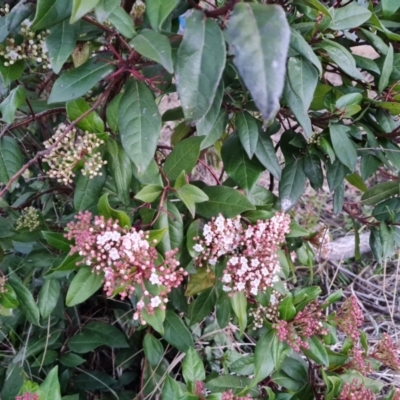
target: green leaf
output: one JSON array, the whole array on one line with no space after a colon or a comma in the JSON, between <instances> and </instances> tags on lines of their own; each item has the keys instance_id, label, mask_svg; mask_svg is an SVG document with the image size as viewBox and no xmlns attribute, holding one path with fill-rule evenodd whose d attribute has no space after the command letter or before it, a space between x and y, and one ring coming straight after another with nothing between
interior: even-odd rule
<instances>
[{"instance_id":1,"label":"green leaf","mask_svg":"<svg viewBox=\"0 0 400 400\"><path fill-rule=\"evenodd\" d=\"M278 353L280 346L276 334L275 330L271 330L266 333L258 340L255 348L254 357L254 368L255 366L254 376L253 380L251 384L253 386L264 379L271 374L274 370L276 366L278 359Z\"/></svg>"},{"instance_id":2,"label":"green leaf","mask_svg":"<svg viewBox=\"0 0 400 400\"><path fill-rule=\"evenodd\" d=\"M132 18L122 7L118 6L111 12L108 18L109 22L124 36L129 39L133 38L135 34L135 30Z\"/></svg>"},{"instance_id":3,"label":"green leaf","mask_svg":"<svg viewBox=\"0 0 400 400\"><path fill-rule=\"evenodd\" d=\"M198 204L196 208L199 215L205 218L210 218L219 214L220 213L227 218L232 218L239 214L249 210L254 210L255 208L246 197L241 194L236 190L225 186L211 186L203 188L204 193L209 197L208 201Z\"/></svg>"},{"instance_id":4,"label":"green leaf","mask_svg":"<svg viewBox=\"0 0 400 400\"><path fill-rule=\"evenodd\" d=\"M194 274L190 276L190 278L185 292L185 296L192 296L197 294L213 286L215 282L215 275L212 271L207 271L206 267L202 268L198 268ZM189 236L189 230L187 234ZM193 246L192 249L193 251Z\"/></svg>"},{"instance_id":5,"label":"green leaf","mask_svg":"<svg viewBox=\"0 0 400 400\"><path fill-rule=\"evenodd\" d=\"M231 303L232 309L234 312L239 321L240 335L244 335L243 334L247 326L247 300L245 296L243 291L242 291L235 293L231 298Z\"/></svg>"},{"instance_id":6,"label":"green leaf","mask_svg":"<svg viewBox=\"0 0 400 400\"><path fill-rule=\"evenodd\" d=\"M41 231L42 235L47 242L49 244L53 247L64 252L69 252L70 250L71 243L64 237L64 234L55 232L47 231Z\"/></svg>"},{"instance_id":7,"label":"green leaf","mask_svg":"<svg viewBox=\"0 0 400 400\"><path fill-rule=\"evenodd\" d=\"M22 86L18 86L12 90L8 96L4 99L0 105L0 111L2 115L1 119L8 124L10 124L14 121L15 117L15 113L19 107L25 103L26 98L26 94L25 90Z\"/></svg>"},{"instance_id":8,"label":"green leaf","mask_svg":"<svg viewBox=\"0 0 400 400\"><path fill-rule=\"evenodd\" d=\"M113 65L103 62L96 57L90 59L82 65L75 69L67 71L57 79L53 86L48 100L48 104L73 100L85 95L97 83L114 71L115 67Z\"/></svg>"},{"instance_id":9,"label":"green leaf","mask_svg":"<svg viewBox=\"0 0 400 400\"><path fill-rule=\"evenodd\" d=\"M131 224L129 216L125 212L111 208L108 199L108 193L104 193L100 198L98 202L98 211L100 215L104 216L106 220L111 219L118 221L120 226L124 228L125 227L130 228Z\"/></svg>"},{"instance_id":10,"label":"green leaf","mask_svg":"<svg viewBox=\"0 0 400 400\"><path fill-rule=\"evenodd\" d=\"M166 317L164 323L164 331L163 338L169 343L177 349L182 352L187 352L190 348L194 346L192 335L188 329L184 324L181 318L172 311L167 309L166 313Z\"/></svg>"},{"instance_id":11,"label":"green leaf","mask_svg":"<svg viewBox=\"0 0 400 400\"><path fill-rule=\"evenodd\" d=\"M339 124L330 124L329 126L330 136L333 148L338 159L346 166L352 171L353 171L357 163L357 154L352 142L349 138L349 129L347 126Z\"/></svg>"},{"instance_id":12,"label":"green leaf","mask_svg":"<svg viewBox=\"0 0 400 400\"><path fill-rule=\"evenodd\" d=\"M382 69L382 73L379 79L378 90L378 91L380 95L387 86L388 86L390 77L392 73L393 69L394 54L392 45L390 42L388 51L386 56L384 62Z\"/></svg>"},{"instance_id":13,"label":"green leaf","mask_svg":"<svg viewBox=\"0 0 400 400\"><path fill-rule=\"evenodd\" d=\"M164 171L168 178L172 181L178 178L182 171L184 171L189 174L195 166L197 162L200 152L200 146L203 140L203 137L190 137L190 138L183 140L177 144L167 158L164 164Z\"/></svg>"},{"instance_id":14,"label":"green leaf","mask_svg":"<svg viewBox=\"0 0 400 400\"><path fill-rule=\"evenodd\" d=\"M165 400L175 400L179 399L183 396L183 392L181 387L178 382L173 379L170 375L167 375L166 380L165 378L164 385L162 391L162 399Z\"/></svg>"},{"instance_id":15,"label":"green leaf","mask_svg":"<svg viewBox=\"0 0 400 400\"><path fill-rule=\"evenodd\" d=\"M255 119L252 115L247 112L241 112L237 114L237 120L236 122L238 134L243 148L246 152L250 160L253 156L255 154L259 136L259 132L258 125Z\"/></svg>"},{"instance_id":16,"label":"green leaf","mask_svg":"<svg viewBox=\"0 0 400 400\"><path fill-rule=\"evenodd\" d=\"M38 307L41 315L43 319L47 318L52 312L55 308L57 304L58 300L60 296L60 289L61 289L59 280L54 279L44 280L44 282L39 293L38 300Z\"/></svg>"},{"instance_id":17,"label":"green leaf","mask_svg":"<svg viewBox=\"0 0 400 400\"><path fill-rule=\"evenodd\" d=\"M102 285L104 280L104 276L93 272L91 267L83 266L79 268L78 273L74 277L69 287L66 297L66 304L69 308L82 303L94 294Z\"/></svg>"},{"instance_id":18,"label":"green leaf","mask_svg":"<svg viewBox=\"0 0 400 400\"><path fill-rule=\"evenodd\" d=\"M19 300L18 302L17 296L15 292L11 286L7 284L4 285L4 290L0 297L0 306L6 309L18 308L19 304Z\"/></svg>"},{"instance_id":19,"label":"green leaf","mask_svg":"<svg viewBox=\"0 0 400 400\"><path fill-rule=\"evenodd\" d=\"M279 187L279 196L282 210L286 211L293 207L304 193L306 181L306 176L304 172L302 159L296 159L295 161L285 165L285 166L282 172L282 176Z\"/></svg>"},{"instance_id":20,"label":"green leaf","mask_svg":"<svg viewBox=\"0 0 400 400\"><path fill-rule=\"evenodd\" d=\"M67 345L70 350L80 354L88 353L89 352L104 344L102 338L98 334L91 332L81 332L83 333L78 333L73 336L68 340Z\"/></svg>"},{"instance_id":21,"label":"green leaf","mask_svg":"<svg viewBox=\"0 0 400 400\"><path fill-rule=\"evenodd\" d=\"M320 12L326 16L330 19L332 18L330 12L324 4L317 0L303 0L302 3Z\"/></svg>"},{"instance_id":22,"label":"green leaf","mask_svg":"<svg viewBox=\"0 0 400 400\"><path fill-rule=\"evenodd\" d=\"M214 288L209 288L202 292L195 300L192 307L191 312L191 316L190 325L194 325L196 323L201 321L212 312L217 300L216 293Z\"/></svg>"},{"instance_id":23,"label":"green leaf","mask_svg":"<svg viewBox=\"0 0 400 400\"><path fill-rule=\"evenodd\" d=\"M83 17L85 15L91 11L96 6L99 1L100 0L73 0L72 11L70 19L70 24L73 24Z\"/></svg>"},{"instance_id":24,"label":"green leaf","mask_svg":"<svg viewBox=\"0 0 400 400\"><path fill-rule=\"evenodd\" d=\"M153 184L148 184L150 185L147 185L135 195L135 198L146 203L151 203L158 199L162 193L163 189L161 186Z\"/></svg>"},{"instance_id":25,"label":"green leaf","mask_svg":"<svg viewBox=\"0 0 400 400\"><path fill-rule=\"evenodd\" d=\"M185 184L176 191L177 197L183 202L190 212L193 218L195 217L195 203L199 203L209 200L208 196L200 189L193 185Z\"/></svg>"},{"instance_id":26,"label":"green leaf","mask_svg":"<svg viewBox=\"0 0 400 400\"><path fill-rule=\"evenodd\" d=\"M367 188L363 179L358 173L355 172L350 175L348 175L346 176L346 180L352 185L361 191L364 192L368 189Z\"/></svg>"},{"instance_id":27,"label":"green leaf","mask_svg":"<svg viewBox=\"0 0 400 400\"><path fill-rule=\"evenodd\" d=\"M290 37L290 29L284 12L281 7L273 5L264 5L252 3L237 3L228 21L227 37L230 49L234 56L234 63L238 70L240 75L253 98L265 121L270 120L279 107L279 98L282 93L284 84L286 59ZM265 40L265 38L273 38L273 40Z\"/></svg>"},{"instance_id":28,"label":"green leaf","mask_svg":"<svg viewBox=\"0 0 400 400\"><path fill-rule=\"evenodd\" d=\"M247 193L247 197L253 205L258 206L271 206L275 203L276 198L273 193L268 190L262 186L257 185L252 188L252 190Z\"/></svg>"},{"instance_id":29,"label":"green leaf","mask_svg":"<svg viewBox=\"0 0 400 400\"><path fill-rule=\"evenodd\" d=\"M24 71L25 67L25 62L24 60L20 60L16 61L13 65L5 66L4 64L6 60L2 57L0 57L0 71L1 77L3 81L3 85L6 87L10 86L10 84L21 77Z\"/></svg>"},{"instance_id":30,"label":"green leaf","mask_svg":"<svg viewBox=\"0 0 400 400\"><path fill-rule=\"evenodd\" d=\"M106 117L107 123L110 128L112 132L116 133L119 129L118 118L118 114L119 106L123 93L119 93L111 100L107 107L106 112Z\"/></svg>"},{"instance_id":31,"label":"green leaf","mask_svg":"<svg viewBox=\"0 0 400 400\"><path fill-rule=\"evenodd\" d=\"M76 126L84 131L88 131L90 133L100 133L104 132L104 124L102 120L96 112L92 110L92 112L80 121L78 122ZM91 108L89 104L83 98L78 98L78 99L67 102L66 107L68 117L70 121L74 121Z\"/></svg>"},{"instance_id":32,"label":"green leaf","mask_svg":"<svg viewBox=\"0 0 400 400\"><path fill-rule=\"evenodd\" d=\"M221 155L227 175L235 181L242 189L249 190L255 185L263 173L264 169L260 162L256 159L252 160L249 159L246 153L241 145L239 136L236 134L232 134L225 142L221 151Z\"/></svg>"},{"instance_id":33,"label":"green leaf","mask_svg":"<svg viewBox=\"0 0 400 400\"><path fill-rule=\"evenodd\" d=\"M131 161L129 157L122 147L119 146L116 141L109 139L106 144L107 151L106 156L108 170L114 181L116 188L118 197L125 206L128 206L130 202L130 186L133 175L133 171Z\"/></svg>"},{"instance_id":34,"label":"green leaf","mask_svg":"<svg viewBox=\"0 0 400 400\"><path fill-rule=\"evenodd\" d=\"M39 326L40 315L38 307L29 289L27 288L16 274L17 273L13 273L9 275L8 282L13 289L17 297L20 304L20 309L25 315L28 321L35 325Z\"/></svg>"},{"instance_id":35,"label":"green leaf","mask_svg":"<svg viewBox=\"0 0 400 400\"><path fill-rule=\"evenodd\" d=\"M51 66L54 73L58 74L61 70L65 62L67 61L75 47L76 42L78 38L78 25L71 25L66 19L64 21L58 24L51 29L51 33L46 38L46 44L48 49Z\"/></svg>"},{"instance_id":36,"label":"green leaf","mask_svg":"<svg viewBox=\"0 0 400 400\"><path fill-rule=\"evenodd\" d=\"M53 272L64 271L70 271L75 269L78 268L77 263L82 260L81 255L80 257L78 253L76 253L72 255L67 255L60 265L58 267L54 267L49 270L45 275L46 278L52 276Z\"/></svg>"},{"instance_id":37,"label":"green leaf","mask_svg":"<svg viewBox=\"0 0 400 400\"><path fill-rule=\"evenodd\" d=\"M332 20L329 26L330 29L337 30L345 30L353 28L357 28L365 22L368 21L372 14L368 9L360 5L355 4L354 2L343 7L337 8L332 8L331 11Z\"/></svg>"},{"instance_id":38,"label":"green leaf","mask_svg":"<svg viewBox=\"0 0 400 400\"><path fill-rule=\"evenodd\" d=\"M86 361L85 359L73 353L64 353L64 354L60 356L59 361L62 365L71 368L73 368L80 365ZM64 396L63 400L66 398Z\"/></svg>"},{"instance_id":39,"label":"green leaf","mask_svg":"<svg viewBox=\"0 0 400 400\"><path fill-rule=\"evenodd\" d=\"M95 8L95 12L96 18L98 22L103 23L116 8L116 7L120 5L120 0L100 0Z\"/></svg>"},{"instance_id":40,"label":"green leaf","mask_svg":"<svg viewBox=\"0 0 400 400\"><path fill-rule=\"evenodd\" d=\"M310 183L314 190L318 190L322 188L324 178L320 160L316 154L313 154L308 151L305 155L303 163L304 171L307 177L310 181Z\"/></svg>"},{"instance_id":41,"label":"green leaf","mask_svg":"<svg viewBox=\"0 0 400 400\"><path fill-rule=\"evenodd\" d=\"M373 209L372 214L378 221L384 221L388 222L397 223L400 221L400 198L396 197L395 198L391 198L384 201L380 203Z\"/></svg>"},{"instance_id":42,"label":"green leaf","mask_svg":"<svg viewBox=\"0 0 400 400\"><path fill-rule=\"evenodd\" d=\"M329 366L329 360L327 352L324 346L319 338L315 336L312 336L307 342L309 346L309 348L308 349L302 348L302 352L309 358L314 361L318 364L327 367Z\"/></svg>"},{"instance_id":43,"label":"green leaf","mask_svg":"<svg viewBox=\"0 0 400 400\"><path fill-rule=\"evenodd\" d=\"M169 41L167 37L151 30L147 29L143 29L130 43L138 53L139 53L143 56L160 64L170 73L174 73L174 69L172 57L172 49Z\"/></svg>"},{"instance_id":44,"label":"green leaf","mask_svg":"<svg viewBox=\"0 0 400 400\"><path fill-rule=\"evenodd\" d=\"M340 69L351 77L363 81L365 80L364 76L358 70L354 59L350 52L344 47L338 43L330 40L324 39L323 43L319 45L323 50L323 53L327 54L329 57Z\"/></svg>"},{"instance_id":45,"label":"green leaf","mask_svg":"<svg viewBox=\"0 0 400 400\"><path fill-rule=\"evenodd\" d=\"M66 19L70 16L72 8L72 2L64 0L38 0L36 8L36 12L35 17L32 23L31 29L35 31L44 29L53 26Z\"/></svg>"},{"instance_id":46,"label":"green leaf","mask_svg":"<svg viewBox=\"0 0 400 400\"><path fill-rule=\"evenodd\" d=\"M143 340L143 348L145 356L149 363L155 368L161 361L163 357L164 351L163 347L159 340L154 337L151 333L147 333Z\"/></svg>"},{"instance_id":47,"label":"green leaf","mask_svg":"<svg viewBox=\"0 0 400 400\"><path fill-rule=\"evenodd\" d=\"M118 117L122 146L140 173L144 172L149 165L155 153L161 129L161 118L154 100L154 96L148 87L142 82L133 80L129 80L124 93L119 104L119 112Z\"/></svg>"},{"instance_id":48,"label":"green leaf","mask_svg":"<svg viewBox=\"0 0 400 400\"><path fill-rule=\"evenodd\" d=\"M274 145L270 137L265 132L260 132L258 138L257 146L256 149L255 154L257 158L261 163L276 179L281 180L281 170L274 146Z\"/></svg>"},{"instance_id":49,"label":"green leaf","mask_svg":"<svg viewBox=\"0 0 400 400\"><path fill-rule=\"evenodd\" d=\"M91 209L97 205L98 199L100 196L107 177L105 168L102 168L101 175L98 175L91 179L87 176L80 175L77 181L74 196L74 207L76 211L82 211L86 210Z\"/></svg>"},{"instance_id":50,"label":"green leaf","mask_svg":"<svg viewBox=\"0 0 400 400\"><path fill-rule=\"evenodd\" d=\"M61 400L61 396L60 385L58 378L58 366L55 366L47 375L45 379L40 386L40 400Z\"/></svg>"},{"instance_id":51,"label":"green leaf","mask_svg":"<svg viewBox=\"0 0 400 400\"><path fill-rule=\"evenodd\" d=\"M250 379L246 377L242 377L229 375L221 375L206 382L206 388L214 392L219 393L226 391L232 390L234 394L238 394L247 387L248 387L250 383Z\"/></svg>"},{"instance_id":52,"label":"green leaf","mask_svg":"<svg viewBox=\"0 0 400 400\"><path fill-rule=\"evenodd\" d=\"M146 0L146 15L148 18L153 29L153 30L158 31L160 30L163 23L171 13L178 4L180 0Z\"/></svg>"},{"instance_id":53,"label":"green leaf","mask_svg":"<svg viewBox=\"0 0 400 400\"><path fill-rule=\"evenodd\" d=\"M214 99L225 65L226 53L224 40L221 30L216 22L210 19L206 18L202 12L195 10L192 14L186 21L186 26L182 42L178 50L176 64L176 81L177 89L184 113L185 119L189 122L196 122L206 114L210 108Z\"/></svg>"},{"instance_id":54,"label":"green leaf","mask_svg":"<svg viewBox=\"0 0 400 400\"><path fill-rule=\"evenodd\" d=\"M293 296L290 292L279 304L279 315L280 319L282 319L286 321L291 321L289 320L293 319L296 314L296 309L293 303Z\"/></svg>"},{"instance_id":55,"label":"green leaf","mask_svg":"<svg viewBox=\"0 0 400 400\"><path fill-rule=\"evenodd\" d=\"M16 174L19 171L23 164L23 157L21 152L17 141L12 137L7 136L3 136L0 140L0 180L3 184L7 184L12 176ZM13 185L12 188L13 189L15 185Z\"/></svg>"},{"instance_id":56,"label":"green leaf","mask_svg":"<svg viewBox=\"0 0 400 400\"><path fill-rule=\"evenodd\" d=\"M290 47L302 56L313 64L318 70L320 75L322 74L322 66L320 61L316 55L311 47L299 32L291 27Z\"/></svg>"},{"instance_id":57,"label":"green leaf","mask_svg":"<svg viewBox=\"0 0 400 400\"><path fill-rule=\"evenodd\" d=\"M216 315L218 326L222 329L226 327L229 323L231 318L231 305L230 298L226 295L218 298L218 301L216 305Z\"/></svg>"},{"instance_id":58,"label":"green leaf","mask_svg":"<svg viewBox=\"0 0 400 400\"><path fill-rule=\"evenodd\" d=\"M381 2L383 14L385 17L393 15L400 7L400 3L396 0L382 0L382 2Z\"/></svg>"},{"instance_id":59,"label":"green leaf","mask_svg":"<svg viewBox=\"0 0 400 400\"><path fill-rule=\"evenodd\" d=\"M182 363L182 374L186 384L193 383L197 381L201 382L205 380L206 376L205 375L205 369L202 361L193 347L190 347L186 353L186 355Z\"/></svg>"},{"instance_id":60,"label":"green leaf","mask_svg":"<svg viewBox=\"0 0 400 400\"><path fill-rule=\"evenodd\" d=\"M336 159L332 164L328 163L326 166L327 177L329 189L331 191L335 190L343 181L344 177L349 173L349 171L346 166Z\"/></svg>"},{"instance_id":61,"label":"green leaf","mask_svg":"<svg viewBox=\"0 0 400 400\"><path fill-rule=\"evenodd\" d=\"M108 323L97 321L90 321L84 328L83 333L90 335L96 335L101 339L103 344L112 348L128 348L129 346L127 342L124 334L115 326Z\"/></svg>"},{"instance_id":62,"label":"green leaf","mask_svg":"<svg viewBox=\"0 0 400 400\"><path fill-rule=\"evenodd\" d=\"M366 205L374 205L390 197L395 195L399 195L399 182L388 181L390 182L385 182L377 185L371 188L364 192L361 198L361 202Z\"/></svg>"}]
</instances>

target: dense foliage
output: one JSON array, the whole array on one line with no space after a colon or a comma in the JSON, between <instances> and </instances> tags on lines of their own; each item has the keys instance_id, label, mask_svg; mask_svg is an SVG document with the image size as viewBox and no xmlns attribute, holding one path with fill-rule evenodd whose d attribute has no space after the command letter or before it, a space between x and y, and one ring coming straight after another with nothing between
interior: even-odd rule
<instances>
[{"instance_id":1,"label":"dense foliage","mask_svg":"<svg viewBox=\"0 0 400 400\"><path fill-rule=\"evenodd\" d=\"M335 214L344 209L353 220L356 236L359 225L369 226L373 252L379 262L391 255L395 244L400 242L399 150L400 115L400 1L284 0L280 1L108 0L9 0L0 9L1 132L0 137L0 383L1 399L75 400L89 398L113 399L214 400L262 399L297 400L400 399L400 392L374 379L374 370L400 370L399 354L389 334L382 330L380 341L371 345L362 329L364 316L356 299L296 280L297 265L308 266L311 276L316 255L320 260L327 256L329 237L297 225L293 209L309 185L318 192L327 181ZM345 181L360 190L361 204L344 205ZM376 59L359 55L365 44L375 49ZM178 99L174 107L165 108L170 99Z\"/></svg>"}]
</instances>

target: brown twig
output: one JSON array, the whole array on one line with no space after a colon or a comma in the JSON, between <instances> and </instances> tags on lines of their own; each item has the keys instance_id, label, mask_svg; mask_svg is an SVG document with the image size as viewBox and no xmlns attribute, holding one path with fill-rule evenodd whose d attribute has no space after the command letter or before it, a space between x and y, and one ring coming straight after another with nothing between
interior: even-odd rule
<instances>
[{"instance_id":1,"label":"brown twig","mask_svg":"<svg viewBox=\"0 0 400 400\"><path fill-rule=\"evenodd\" d=\"M193 0L187 0L190 5L194 8L198 10L203 11L206 16L210 18L216 18L220 16L222 16L226 14L234 8L235 4L239 2L239 0L231 0L229 1L223 6L214 10L205 10L201 7Z\"/></svg>"}]
</instances>

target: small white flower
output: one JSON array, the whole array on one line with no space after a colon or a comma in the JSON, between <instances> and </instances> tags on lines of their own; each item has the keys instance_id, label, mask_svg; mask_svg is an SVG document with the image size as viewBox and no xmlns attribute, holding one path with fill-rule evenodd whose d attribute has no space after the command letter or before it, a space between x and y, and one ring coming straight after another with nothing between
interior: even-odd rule
<instances>
[{"instance_id":1,"label":"small white flower","mask_svg":"<svg viewBox=\"0 0 400 400\"><path fill-rule=\"evenodd\" d=\"M125 237L122 242L123 245L125 249L130 250L132 247L132 243L130 239Z\"/></svg>"},{"instance_id":2,"label":"small white flower","mask_svg":"<svg viewBox=\"0 0 400 400\"><path fill-rule=\"evenodd\" d=\"M215 266L217 262L217 259L215 258L211 258L213 259L209 259L208 263L212 266Z\"/></svg>"},{"instance_id":3,"label":"small white flower","mask_svg":"<svg viewBox=\"0 0 400 400\"><path fill-rule=\"evenodd\" d=\"M193 246L193 250L196 252L202 252L204 249L202 245L201 244L197 244Z\"/></svg>"},{"instance_id":4,"label":"small white flower","mask_svg":"<svg viewBox=\"0 0 400 400\"><path fill-rule=\"evenodd\" d=\"M236 289L239 291L241 291L245 289L245 284L244 282L240 282L236 285Z\"/></svg>"},{"instance_id":5,"label":"small white flower","mask_svg":"<svg viewBox=\"0 0 400 400\"><path fill-rule=\"evenodd\" d=\"M231 276L228 274L224 274L222 278L222 282L226 283L230 283L231 281Z\"/></svg>"},{"instance_id":6,"label":"small white flower","mask_svg":"<svg viewBox=\"0 0 400 400\"><path fill-rule=\"evenodd\" d=\"M224 290L222 291L229 292L231 291L231 288L229 286L223 285L222 289Z\"/></svg>"},{"instance_id":7,"label":"small white flower","mask_svg":"<svg viewBox=\"0 0 400 400\"><path fill-rule=\"evenodd\" d=\"M151 306L154 308L158 307L162 302L162 301L159 296L157 296L151 299Z\"/></svg>"},{"instance_id":8,"label":"small white flower","mask_svg":"<svg viewBox=\"0 0 400 400\"><path fill-rule=\"evenodd\" d=\"M115 242L119 241L119 240L121 236L122 235L118 232L116 231L112 231L110 235L110 239L114 241Z\"/></svg>"},{"instance_id":9,"label":"small white flower","mask_svg":"<svg viewBox=\"0 0 400 400\"><path fill-rule=\"evenodd\" d=\"M112 248L109 253L109 257L113 260L115 261L116 260L120 259L120 256L117 249L116 248Z\"/></svg>"},{"instance_id":10,"label":"small white flower","mask_svg":"<svg viewBox=\"0 0 400 400\"><path fill-rule=\"evenodd\" d=\"M251 264L252 267L258 267L258 266L260 263L260 261L256 258L254 259L252 259Z\"/></svg>"},{"instance_id":11,"label":"small white flower","mask_svg":"<svg viewBox=\"0 0 400 400\"><path fill-rule=\"evenodd\" d=\"M271 294L270 298L270 302L273 306L274 305L277 303L277 299L275 295L273 294Z\"/></svg>"},{"instance_id":12,"label":"small white flower","mask_svg":"<svg viewBox=\"0 0 400 400\"><path fill-rule=\"evenodd\" d=\"M154 285L161 285L161 283L157 274L153 273L152 273L149 279L150 282Z\"/></svg>"}]
</instances>

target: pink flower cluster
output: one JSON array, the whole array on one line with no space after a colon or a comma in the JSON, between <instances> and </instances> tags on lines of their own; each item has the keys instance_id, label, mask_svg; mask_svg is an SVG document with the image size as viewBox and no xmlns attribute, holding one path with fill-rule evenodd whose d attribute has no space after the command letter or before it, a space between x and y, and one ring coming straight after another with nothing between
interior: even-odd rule
<instances>
[{"instance_id":1,"label":"pink flower cluster","mask_svg":"<svg viewBox=\"0 0 400 400\"><path fill-rule=\"evenodd\" d=\"M361 327L364 320L364 317L361 309L355 296L352 296L346 300L338 311L335 320L338 326L349 338L355 342L359 340L360 334L358 328Z\"/></svg>"},{"instance_id":2,"label":"pink flower cluster","mask_svg":"<svg viewBox=\"0 0 400 400\"><path fill-rule=\"evenodd\" d=\"M276 324L273 325L277 332L277 337L281 342L285 341L294 351L299 352L301 348L309 349L307 341L311 336L318 335L323 336L328 334L328 332L321 322L324 318L323 313L318 303L316 301L307 305L304 310L300 311L292 321L279 320Z\"/></svg>"},{"instance_id":3,"label":"pink flower cluster","mask_svg":"<svg viewBox=\"0 0 400 400\"><path fill-rule=\"evenodd\" d=\"M249 395L244 396L246 397L241 397L234 395L232 390L228 390L230 391L224 392L222 394L221 400L252 400L252 397Z\"/></svg>"},{"instance_id":4,"label":"pink flower cluster","mask_svg":"<svg viewBox=\"0 0 400 400\"><path fill-rule=\"evenodd\" d=\"M121 228L113 219L106 220L101 216L95 216L93 222L91 212L81 212L75 217L77 221L71 222L67 225L68 233L64 236L70 240L75 240L75 245L71 247L71 253L77 253L84 258L80 263L92 266L95 273L104 273L105 278L104 289L108 297L118 293L122 298L136 294L141 298L137 304L137 311L134 315L134 319L141 319L141 311L145 310L152 315L156 308L165 309L165 304L168 300L167 295L172 289L178 287L187 273L181 268L177 268L179 264L175 257L177 250L166 252L162 263L158 262L158 254L155 248L149 242L149 235L142 231L138 231L134 228L129 230Z\"/></svg>"},{"instance_id":5,"label":"pink flower cluster","mask_svg":"<svg viewBox=\"0 0 400 400\"><path fill-rule=\"evenodd\" d=\"M27 392L19 396L17 396L16 395L15 400L39 400L39 396L38 394L30 393Z\"/></svg>"},{"instance_id":6,"label":"pink flower cluster","mask_svg":"<svg viewBox=\"0 0 400 400\"><path fill-rule=\"evenodd\" d=\"M203 239L194 238L197 242L193 249L199 253L196 259L198 265L215 265L221 256L227 256L228 260L222 279L224 291L233 293L243 291L249 296L256 296L260 291L264 291L279 280L278 275L281 269L278 259L277 252L286 235L289 231L290 218L287 214L278 212L271 219L264 221L259 221L254 225L242 226L240 215L234 219L226 219L221 215L207 223L203 229Z\"/></svg>"},{"instance_id":7,"label":"pink flower cluster","mask_svg":"<svg viewBox=\"0 0 400 400\"><path fill-rule=\"evenodd\" d=\"M362 350L355 346L351 352L352 359L350 363L348 364L348 368L355 370L359 372L363 375L365 376L372 373L373 372L371 364L364 359L366 359L366 355Z\"/></svg>"},{"instance_id":8,"label":"pink flower cluster","mask_svg":"<svg viewBox=\"0 0 400 400\"><path fill-rule=\"evenodd\" d=\"M350 383L345 383L342 389L338 400L375 400L375 395L368 389L363 386L361 382L355 379Z\"/></svg>"},{"instance_id":9,"label":"pink flower cluster","mask_svg":"<svg viewBox=\"0 0 400 400\"><path fill-rule=\"evenodd\" d=\"M376 350L369 356L379 361L388 367L396 371L400 371L400 365L399 350L394 344L390 336L386 333L384 333L381 339L378 344Z\"/></svg>"}]
</instances>

